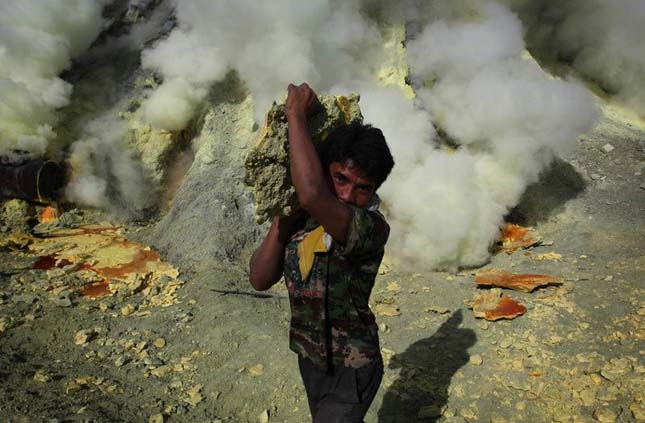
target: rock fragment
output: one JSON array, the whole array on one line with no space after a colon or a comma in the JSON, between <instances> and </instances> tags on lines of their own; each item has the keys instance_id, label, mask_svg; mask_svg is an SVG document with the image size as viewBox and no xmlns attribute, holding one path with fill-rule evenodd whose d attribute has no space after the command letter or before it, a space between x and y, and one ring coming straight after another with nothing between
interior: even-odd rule
<instances>
[{"instance_id":1,"label":"rock fragment","mask_svg":"<svg viewBox=\"0 0 645 423\"><path fill-rule=\"evenodd\" d=\"M629 407L633 417L638 421L645 421L645 407L641 404L634 402Z\"/></svg>"},{"instance_id":2,"label":"rock fragment","mask_svg":"<svg viewBox=\"0 0 645 423\"><path fill-rule=\"evenodd\" d=\"M277 215L290 215L300 207L289 174L289 154L287 123L284 104L274 104L268 113L255 146L250 151L245 161L246 175L246 183L254 188L256 204L256 218L258 223L262 223ZM358 105L360 97L354 93L347 96L318 96L322 107L309 118L310 133L315 146L319 148L330 133L339 126L356 121L361 123L363 119Z\"/></svg>"},{"instance_id":3,"label":"rock fragment","mask_svg":"<svg viewBox=\"0 0 645 423\"><path fill-rule=\"evenodd\" d=\"M549 252L545 253L542 253L535 256L535 259L539 261L561 261L562 259L562 255L558 253L554 252Z\"/></svg>"},{"instance_id":4,"label":"rock fragment","mask_svg":"<svg viewBox=\"0 0 645 423\"><path fill-rule=\"evenodd\" d=\"M87 329L85 330L80 330L75 333L74 339L74 343L77 345L83 345L94 339L96 337L97 333L94 329Z\"/></svg>"},{"instance_id":5,"label":"rock fragment","mask_svg":"<svg viewBox=\"0 0 645 423\"><path fill-rule=\"evenodd\" d=\"M620 377L631 371L632 367L628 359L626 358L614 358L609 361L601 370L600 374L607 380L614 381Z\"/></svg>"},{"instance_id":6,"label":"rock fragment","mask_svg":"<svg viewBox=\"0 0 645 423\"><path fill-rule=\"evenodd\" d=\"M33 377L33 380L40 383L45 383L50 382L52 378L50 374L44 369L38 369L35 373Z\"/></svg>"},{"instance_id":7,"label":"rock fragment","mask_svg":"<svg viewBox=\"0 0 645 423\"><path fill-rule=\"evenodd\" d=\"M193 406L195 406L203 400L204 398L203 394L201 392L203 385L199 384L197 384L187 391L187 395L186 402Z\"/></svg>"},{"instance_id":8,"label":"rock fragment","mask_svg":"<svg viewBox=\"0 0 645 423\"><path fill-rule=\"evenodd\" d=\"M259 363L254 366L250 367L248 370L248 372L251 376L256 377L260 376L265 373L264 372L264 366L260 363Z\"/></svg>"},{"instance_id":9,"label":"rock fragment","mask_svg":"<svg viewBox=\"0 0 645 423\"><path fill-rule=\"evenodd\" d=\"M509 254L521 248L528 248L538 244L541 238L532 227L525 227L513 224L508 224L502 228L500 250Z\"/></svg>"},{"instance_id":10,"label":"rock fragment","mask_svg":"<svg viewBox=\"0 0 645 423\"><path fill-rule=\"evenodd\" d=\"M607 143L601 147L602 151L606 152L604 153L609 153L613 151L615 148L612 144L608 143Z\"/></svg>"},{"instance_id":11,"label":"rock fragment","mask_svg":"<svg viewBox=\"0 0 645 423\"><path fill-rule=\"evenodd\" d=\"M469 360L469 363L477 366L481 365L483 362L483 358L478 354L474 354L476 355L472 355Z\"/></svg>"},{"instance_id":12,"label":"rock fragment","mask_svg":"<svg viewBox=\"0 0 645 423\"><path fill-rule=\"evenodd\" d=\"M389 317L393 317L398 316L402 313L399 310L398 306L393 305L389 304L377 304L374 308L374 312L378 315Z\"/></svg>"},{"instance_id":13,"label":"rock fragment","mask_svg":"<svg viewBox=\"0 0 645 423\"><path fill-rule=\"evenodd\" d=\"M13 327L14 323L14 319L8 316L1 316L0 319L0 333L4 332L9 329Z\"/></svg>"},{"instance_id":14,"label":"rock fragment","mask_svg":"<svg viewBox=\"0 0 645 423\"><path fill-rule=\"evenodd\" d=\"M516 274L500 269L492 268L494 269L488 269L477 274L475 278L475 282L478 287L498 287L511 289L524 292L531 292L539 287L555 284L562 284L562 278L538 274Z\"/></svg>"},{"instance_id":15,"label":"rock fragment","mask_svg":"<svg viewBox=\"0 0 645 423\"><path fill-rule=\"evenodd\" d=\"M164 423L164 416L162 413L158 413L150 416L148 422L151 423Z\"/></svg>"},{"instance_id":16,"label":"rock fragment","mask_svg":"<svg viewBox=\"0 0 645 423\"><path fill-rule=\"evenodd\" d=\"M477 295L472 302L472 309L476 318L484 318L485 320L494 321L502 319L513 319L525 313L527 308L509 296L502 296L501 289L496 288L482 294Z\"/></svg>"},{"instance_id":17,"label":"rock fragment","mask_svg":"<svg viewBox=\"0 0 645 423\"><path fill-rule=\"evenodd\" d=\"M450 312L451 311L447 308L438 306L432 306L424 308L424 311L427 312L439 314L446 314Z\"/></svg>"},{"instance_id":18,"label":"rock fragment","mask_svg":"<svg viewBox=\"0 0 645 423\"><path fill-rule=\"evenodd\" d=\"M616 421L618 414L612 409L608 407L602 407L597 409L593 413L593 418L601 423L612 423Z\"/></svg>"},{"instance_id":19,"label":"rock fragment","mask_svg":"<svg viewBox=\"0 0 645 423\"><path fill-rule=\"evenodd\" d=\"M268 423L270 415L269 414L269 410L264 410L258 415L257 419L259 423Z\"/></svg>"},{"instance_id":20,"label":"rock fragment","mask_svg":"<svg viewBox=\"0 0 645 423\"><path fill-rule=\"evenodd\" d=\"M386 289L388 291L393 292L395 293L400 291L400 286L396 281L392 281L387 284Z\"/></svg>"}]
</instances>

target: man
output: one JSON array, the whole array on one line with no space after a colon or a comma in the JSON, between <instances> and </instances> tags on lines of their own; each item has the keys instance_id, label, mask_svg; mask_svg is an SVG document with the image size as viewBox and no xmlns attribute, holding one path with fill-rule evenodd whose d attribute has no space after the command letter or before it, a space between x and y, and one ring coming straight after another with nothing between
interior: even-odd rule
<instances>
[{"instance_id":1,"label":"man","mask_svg":"<svg viewBox=\"0 0 645 423\"><path fill-rule=\"evenodd\" d=\"M308 216L276 217L263 241L252 257L250 265L250 282L256 290L267 290L284 275L289 294L292 315L289 347L298 354L300 370L307 394L313 422L361 422L378 390L383 373L376 323L368 304L369 298L389 233L389 227L381 214L376 211L378 200L375 191L386 179L394 164L392 157L381 131L368 125L351 124L334 131L325 141L323 154L320 158L313 145L307 128L307 117L318 100L314 92L306 83L299 86L289 85L286 112L288 123L291 177L301 206Z\"/></svg>"}]
</instances>

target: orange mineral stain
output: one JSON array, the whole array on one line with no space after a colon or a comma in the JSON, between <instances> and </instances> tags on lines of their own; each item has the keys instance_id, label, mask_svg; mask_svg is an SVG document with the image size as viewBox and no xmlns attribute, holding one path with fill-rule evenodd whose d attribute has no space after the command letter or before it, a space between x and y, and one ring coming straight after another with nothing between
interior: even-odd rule
<instances>
[{"instance_id":1,"label":"orange mineral stain","mask_svg":"<svg viewBox=\"0 0 645 423\"><path fill-rule=\"evenodd\" d=\"M40 214L39 219L40 223L52 223L57 221L59 217L59 213L57 208L54 206L50 205L50 206L45 207Z\"/></svg>"},{"instance_id":2,"label":"orange mineral stain","mask_svg":"<svg viewBox=\"0 0 645 423\"><path fill-rule=\"evenodd\" d=\"M491 269L478 273L475 277L475 283L480 287L498 287L511 289L524 292L531 292L539 287L554 284L562 284L561 278L548 275L536 274L515 274L499 269Z\"/></svg>"},{"instance_id":3,"label":"orange mineral stain","mask_svg":"<svg viewBox=\"0 0 645 423\"><path fill-rule=\"evenodd\" d=\"M146 250L137 244L125 241L123 244L124 248L132 248L136 249L133 259L129 262L112 267L95 268L94 270L103 276L113 278L124 279L128 274L137 273L145 273L148 269L148 263L158 262L161 260L159 255L155 252L151 250Z\"/></svg>"},{"instance_id":4,"label":"orange mineral stain","mask_svg":"<svg viewBox=\"0 0 645 423\"><path fill-rule=\"evenodd\" d=\"M87 285L81 289L81 294L90 298L96 298L110 293L109 286L109 282L105 279L100 282Z\"/></svg>"},{"instance_id":5,"label":"orange mineral stain","mask_svg":"<svg viewBox=\"0 0 645 423\"><path fill-rule=\"evenodd\" d=\"M525 313L527 308L509 296L501 296L501 290L497 289L477 295L472 304L473 314L478 318L484 318L485 320L494 321L502 319L513 319Z\"/></svg>"},{"instance_id":6,"label":"orange mineral stain","mask_svg":"<svg viewBox=\"0 0 645 423\"><path fill-rule=\"evenodd\" d=\"M502 228L501 241L501 245L500 249L508 253L511 253L521 248L527 248L536 244L539 240L533 229L529 227L523 227L519 225L512 224L508 224Z\"/></svg>"},{"instance_id":7,"label":"orange mineral stain","mask_svg":"<svg viewBox=\"0 0 645 423\"><path fill-rule=\"evenodd\" d=\"M77 228L62 230L55 233L49 235L48 238L68 238L81 235L101 235L105 236L110 237L117 235L121 227L115 226L93 226L90 225L86 226L81 226Z\"/></svg>"},{"instance_id":8,"label":"orange mineral stain","mask_svg":"<svg viewBox=\"0 0 645 423\"><path fill-rule=\"evenodd\" d=\"M519 316L524 314L527 308L510 297L506 296L501 298L494 309L486 311L484 318L490 321L495 321L501 319L512 319Z\"/></svg>"},{"instance_id":9,"label":"orange mineral stain","mask_svg":"<svg viewBox=\"0 0 645 423\"><path fill-rule=\"evenodd\" d=\"M32 267L33 269L42 270L47 270L51 269L55 267L61 268L72 263L65 259L58 259L56 255L49 255L47 256L42 256L36 261Z\"/></svg>"}]
</instances>

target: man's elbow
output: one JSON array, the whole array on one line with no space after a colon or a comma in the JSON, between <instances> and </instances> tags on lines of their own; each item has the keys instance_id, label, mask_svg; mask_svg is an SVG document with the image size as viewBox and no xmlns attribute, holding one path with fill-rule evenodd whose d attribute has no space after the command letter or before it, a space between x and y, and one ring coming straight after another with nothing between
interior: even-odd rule
<instances>
[{"instance_id":1,"label":"man's elbow","mask_svg":"<svg viewBox=\"0 0 645 423\"><path fill-rule=\"evenodd\" d=\"M251 272L249 279L251 286L257 291L266 291L277 282L272 279L274 278L268 278L265 276L257 275Z\"/></svg>"},{"instance_id":2,"label":"man's elbow","mask_svg":"<svg viewBox=\"0 0 645 423\"><path fill-rule=\"evenodd\" d=\"M301 207L306 211L310 211L319 201L323 190L312 188L306 190L302 190L302 192L297 192L298 196L298 200Z\"/></svg>"}]
</instances>

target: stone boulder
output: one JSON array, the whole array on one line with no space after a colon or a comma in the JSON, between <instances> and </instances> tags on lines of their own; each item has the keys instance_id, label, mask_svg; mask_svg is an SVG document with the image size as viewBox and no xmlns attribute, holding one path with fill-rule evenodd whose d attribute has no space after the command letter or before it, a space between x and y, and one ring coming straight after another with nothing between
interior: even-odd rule
<instances>
[{"instance_id":1,"label":"stone boulder","mask_svg":"<svg viewBox=\"0 0 645 423\"><path fill-rule=\"evenodd\" d=\"M297 197L291 181L289 167L289 150L287 124L285 112L285 104L274 104L268 113L264 124L259 133L256 143L251 149L245 161L246 175L245 182L253 188L256 205L256 219L258 223L262 223L277 215L289 215L299 208ZM339 126L356 121L362 122L363 118L359 106L359 95L351 94L347 96L319 96L321 107L309 118L309 125L311 136L315 146L319 148L329 134Z\"/></svg>"}]
</instances>

